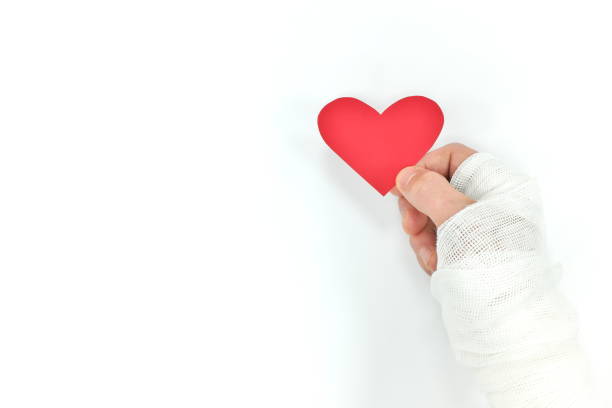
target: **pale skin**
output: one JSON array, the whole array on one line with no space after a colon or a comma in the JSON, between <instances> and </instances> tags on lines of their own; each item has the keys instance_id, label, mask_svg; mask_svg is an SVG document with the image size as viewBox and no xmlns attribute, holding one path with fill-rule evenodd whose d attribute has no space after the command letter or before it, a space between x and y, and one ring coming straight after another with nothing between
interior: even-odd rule
<instances>
[{"instance_id":1,"label":"pale skin","mask_svg":"<svg viewBox=\"0 0 612 408\"><path fill-rule=\"evenodd\" d=\"M410 243L421 267L430 275L435 271L437 266L436 243L437 228L452 216L475 201L456 190L450 185L449 181L461 163L477 151L458 143L453 143L427 153L415 166L403 168L396 177L396 185L391 192L398 197L398 202L404 231L410 236Z\"/></svg>"}]
</instances>

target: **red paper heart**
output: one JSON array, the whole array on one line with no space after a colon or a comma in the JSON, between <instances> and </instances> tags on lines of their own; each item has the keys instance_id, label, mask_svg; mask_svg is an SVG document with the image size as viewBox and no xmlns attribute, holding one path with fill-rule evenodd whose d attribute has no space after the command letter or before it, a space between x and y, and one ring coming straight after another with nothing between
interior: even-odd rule
<instances>
[{"instance_id":1,"label":"red paper heart","mask_svg":"<svg viewBox=\"0 0 612 408\"><path fill-rule=\"evenodd\" d=\"M390 106L381 114L371 107L357 99L348 97L336 99L325 106L318 115L318 126L325 143L352 168L380 193L384 195L394 187L396 174L404 167L415 165L431 147L436 140L442 128L444 119L441 109L433 100L420 96L412 96L401 99Z\"/></svg>"}]
</instances>

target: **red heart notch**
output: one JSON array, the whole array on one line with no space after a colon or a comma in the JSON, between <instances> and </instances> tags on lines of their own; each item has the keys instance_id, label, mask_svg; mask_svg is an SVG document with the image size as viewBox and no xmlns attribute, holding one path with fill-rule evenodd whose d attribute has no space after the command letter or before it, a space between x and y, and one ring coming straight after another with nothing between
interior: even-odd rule
<instances>
[{"instance_id":1,"label":"red heart notch","mask_svg":"<svg viewBox=\"0 0 612 408\"><path fill-rule=\"evenodd\" d=\"M402 168L416 164L432 146L438 137L444 122L442 110L433 100L420 96L412 96L401 99L390 106L381 114L368 105L357 99L348 97L339 98L326 105L318 115L318 126L322 137L328 146L383 196L394 187L396 175Z\"/></svg>"}]
</instances>

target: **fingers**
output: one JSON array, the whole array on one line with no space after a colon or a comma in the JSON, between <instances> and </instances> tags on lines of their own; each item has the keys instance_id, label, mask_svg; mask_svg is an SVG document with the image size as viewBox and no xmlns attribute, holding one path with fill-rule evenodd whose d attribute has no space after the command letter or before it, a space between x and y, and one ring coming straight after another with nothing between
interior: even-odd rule
<instances>
[{"instance_id":1,"label":"fingers","mask_svg":"<svg viewBox=\"0 0 612 408\"><path fill-rule=\"evenodd\" d=\"M459 192L452 187L444 176L434 171L431 171L421 167L407 167L398 174L396 180L396 187L409 204L415 209L430 218L436 226L440 226L444 221L475 201ZM407 213L409 214L411 210L407 207ZM414 216L412 217L417 220L418 226L418 217Z\"/></svg>"},{"instance_id":2,"label":"fingers","mask_svg":"<svg viewBox=\"0 0 612 408\"><path fill-rule=\"evenodd\" d=\"M427 216L416 209L403 197L398 197L398 204L402 218L402 225L405 232L410 235L410 244L417 257L420 266L430 275L435 271L437 265L436 242L436 228L432 221Z\"/></svg>"},{"instance_id":3,"label":"fingers","mask_svg":"<svg viewBox=\"0 0 612 408\"><path fill-rule=\"evenodd\" d=\"M431 275L437 266L436 240L437 232L437 227L453 215L474 202L473 200L454 189L448 182L462 162L477 151L461 144L453 143L428 153L418 162L416 166L403 169L396 178L396 186L390 191L398 197L398 203L402 218L402 226L405 232L410 235L410 243L422 268Z\"/></svg>"},{"instance_id":4,"label":"fingers","mask_svg":"<svg viewBox=\"0 0 612 408\"><path fill-rule=\"evenodd\" d=\"M398 204L400 212L402 219L402 226L405 232L410 235L415 235L419 233L424 229L427 224L429 220L427 216L419 211L413 206L403 197L399 197Z\"/></svg>"},{"instance_id":5,"label":"fingers","mask_svg":"<svg viewBox=\"0 0 612 408\"><path fill-rule=\"evenodd\" d=\"M463 161L476 152L477 151L459 143L452 143L427 153L417 164L417 166L422 167L440 174L449 180L453 175L456 170Z\"/></svg>"},{"instance_id":6,"label":"fingers","mask_svg":"<svg viewBox=\"0 0 612 408\"><path fill-rule=\"evenodd\" d=\"M417 257L420 266L430 275L436 270L437 264L436 241L436 229L431 220L428 220L426 225L418 234L410 236L410 243L413 250Z\"/></svg>"}]
</instances>

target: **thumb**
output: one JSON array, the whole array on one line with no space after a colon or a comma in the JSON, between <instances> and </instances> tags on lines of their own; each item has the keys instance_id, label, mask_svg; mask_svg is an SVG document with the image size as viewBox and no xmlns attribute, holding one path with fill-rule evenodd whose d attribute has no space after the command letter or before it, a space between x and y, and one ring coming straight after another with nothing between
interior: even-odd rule
<instances>
[{"instance_id":1,"label":"thumb","mask_svg":"<svg viewBox=\"0 0 612 408\"><path fill-rule=\"evenodd\" d=\"M400 171L396 178L396 186L404 198L415 208L429 217L433 221L436 226L439 226L452 216L475 201L466 196L453 188L443 175L420 167L407 167Z\"/></svg>"}]
</instances>

